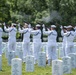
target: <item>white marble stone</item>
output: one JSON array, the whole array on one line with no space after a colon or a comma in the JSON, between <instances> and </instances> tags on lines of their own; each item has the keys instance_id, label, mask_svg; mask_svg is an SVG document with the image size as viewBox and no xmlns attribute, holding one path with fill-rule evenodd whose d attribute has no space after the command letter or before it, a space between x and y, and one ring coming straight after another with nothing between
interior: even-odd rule
<instances>
[{"instance_id":1,"label":"white marble stone","mask_svg":"<svg viewBox=\"0 0 76 75\"><path fill-rule=\"evenodd\" d=\"M61 58L65 55L62 53L64 53L62 49L62 47L60 47L59 50L59 58Z\"/></svg>"},{"instance_id":2,"label":"white marble stone","mask_svg":"<svg viewBox=\"0 0 76 75\"><path fill-rule=\"evenodd\" d=\"M52 75L63 75L63 61L61 60L53 60L52 63Z\"/></svg>"},{"instance_id":3,"label":"white marble stone","mask_svg":"<svg viewBox=\"0 0 76 75\"><path fill-rule=\"evenodd\" d=\"M15 51L11 51L13 52L8 52L8 59L7 57L8 61L8 65L11 66L11 61L14 57L15 59Z\"/></svg>"},{"instance_id":4,"label":"white marble stone","mask_svg":"<svg viewBox=\"0 0 76 75\"><path fill-rule=\"evenodd\" d=\"M62 58L63 62L63 73L66 74L70 74L72 69L71 68L71 57L67 56L66 56Z\"/></svg>"},{"instance_id":5,"label":"white marble stone","mask_svg":"<svg viewBox=\"0 0 76 75\"><path fill-rule=\"evenodd\" d=\"M8 58L8 51L6 46L5 53L5 57Z\"/></svg>"},{"instance_id":6,"label":"white marble stone","mask_svg":"<svg viewBox=\"0 0 76 75\"><path fill-rule=\"evenodd\" d=\"M2 55L0 55L0 72L2 69Z\"/></svg>"},{"instance_id":7,"label":"white marble stone","mask_svg":"<svg viewBox=\"0 0 76 75\"><path fill-rule=\"evenodd\" d=\"M6 43L2 42L2 53L4 53L6 49Z\"/></svg>"},{"instance_id":8,"label":"white marble stone","mask_svg":"<svg viewBox=\"0 0 76 75\"><path fill-rule=\"evenodd\" d=\"M33 72L34 70L34 56L29 55L27 56L26 57L26 67L25 65L26 72Z\"/></svg>"},{"instance_id":9,"label":"white marble stone","mask_svg":"<svg viewBox=\"0 0 76 75\"><path fill-rule=\"evenodd\" d=\"M42 43L42 51L45 52L46 52L47 48L46 42L44 43Z\"/></svg>"},{"instance_id":10,"label":"white marble stone","mask_svg":"<svg viewBox=\"0 0 76 75\"><path fill-rule=\"evenodd\" d=\"M67 56L71 57L71 68L76 68L76 54L75 53L71 53Z\"/></svg>"},{"instance_id":11,"label":"white marble stone","mask_svg":"<svg viewBox=\"0 0 76 75\"><path fill-rule=\"evenodd\" d=\"M34 55L34 52L33 45L34 44L30 43L30 53L28 54L33 55Z\"/></svg>"},{"instance_id":12,"label":"white marble stone","mask_svg":"<svg viewBox=\"0 0 76 75\"><path fill-rule=\"evenodd\" d=\"M76 54L76 43L74 46L74 51Z\"/></svg>"},{"instance_id":13,"label":"white marble stone","mask_svg":"<svg viewBox=\"0 0 76 75\"><path fill-rule=\"evenodd\" d=\"M41 52L39 53L38 62L38 66L43 67L47 66L46 65L46 53L45 52Z\"/></svg>"},{"instance_id":14,"label":"white marble stone","mask_svg":"<svg viewBox=\"0 0 76 75\"><path fill-rule=\"evenodd\" d=\"M23 61L23 52L24 51L20 50L18 52L18 57L22 59Z\"/></svg>"},{"instance_id":15,"label":"white marble stone","mask_svg":"<svg viewBox=\"0 0 76 75\"><path fill-rule=\"evenodd\" d=\"M11 75L22 75L22 60L19 58L14 58L12 59L11 70Z\"/></svg>"},{"instance_id":16,"label":"white marble stone","mask_svg":"<svg viewBox=\"0 0 76 75\"><path fill-rule=\"evenodd\" d=\"M19 56L19 52L22 51L22 47L21 46L17 46L16 50L15 53L16 51L16 56Z\"/></svg>"}]
</instances>

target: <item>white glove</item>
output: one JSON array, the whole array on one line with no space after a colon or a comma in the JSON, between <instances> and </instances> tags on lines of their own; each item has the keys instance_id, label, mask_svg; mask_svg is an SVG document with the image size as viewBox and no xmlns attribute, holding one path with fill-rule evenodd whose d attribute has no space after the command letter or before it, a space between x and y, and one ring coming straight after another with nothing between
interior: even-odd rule
<instances>
[{"instance_id":1,"label":"white glove","mask_svg":"<svg viewBox=\"0 0 76 75\"><path fill-rule=\"evenodd\" d=\"M42 27L45 28L45 25L43 23Z\"/></svg>"},{"instance_id":2,"label":"white glove","mask_svg":"<svg viewBox=\"0 0 76 75\"><path fill-rule=\"evenodd\" d=\"M61 26L60 29L63 29L63 26Z\"/></svg>"},{"instance_id":3,"label":"white glove","mask_svg":"<svg viewBox=\"0 0 76 75\"><path fill-rule=\"evenodd\" d=\"M5 26L6 25L4 21L3 25Z\"/></svg>"},{"instance_id":4,"label":"white glove","mask_svg":"<svg viewBox=\"0 0 76 75\"><path fill-rule=\"evenodd\" d=\"M31 24L29 24L28 27L31 28Z\"/></svg>"},{"instance_id":5,"label":"white glove","mask_svg":"<svg viewBox=\"0 0 76 75\"><path fill-rule=\"evenodd\" d=\"M51 31L49 30L51 29L47 28L48 31Z\"/></svg>"},{"instance_id":6,"label":"white glove","mask_svg":"<svg viewBox=\"0 0 76 75\"><path fill-rule=\"evenodd\" d=\"M18 27L20 27L20 23L19 22Z\"/></svg>"},{"instance_id":7,"label":"white glove","mask_svg":"<svg viewBox=\"0 0 76 75\"><path fill-rule=\"evenodd\" d=\"M76 31L76 26L74 28Z\"/></svg>"}]
</instances>

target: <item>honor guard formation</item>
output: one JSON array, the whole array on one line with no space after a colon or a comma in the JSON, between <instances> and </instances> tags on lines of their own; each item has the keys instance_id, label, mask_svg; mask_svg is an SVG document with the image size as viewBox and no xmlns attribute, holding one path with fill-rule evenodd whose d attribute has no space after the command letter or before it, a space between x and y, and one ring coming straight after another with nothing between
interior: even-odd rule
<instances>
[{"instance_id":1,"label":"honor guard formation","mask_svg":"<svg viewBox=\"0 0 76 75\"><path fill-rule=\"evenodd\" d=\"M28 63L31 63L32 62L33 64L33 61L31 61L30 60L30 59L34 60L34 62L34 66L36 63L37 65L39 61L40 63L39 59L40 61L41 59L41 65L46 59L46 61L45 65L46 63L49 67L53 61L55 64L57 64L57 63L54 62L58 62L58 61L54 61L57 60L59 57L59 53L60 53L58 49L58 45L59 47L57 40L57 38L58 34L61 34L59 33L57 33L56 29L56 25L52 25L48 28L47 29L43 23L42 27L42 31L41 29L41 25L39 24L35 25L34 29L31 25L32 24L24 23L23 28L20 24L20 23L18 24L12 23L11 26L7 26L6 23L0 23L0 54L1 56L3 52L2 50L3 46L2 45L3 41L2 40L2 36L3 32L9 33L8 34L8 40L6 48L7 46L7 55L8 63L11 63L11 60L14 61L16 60L12 59L14 60L11 59L14 58L16 59L16 56L20 55L19 56L23 58L21 58L23 62L28 64L27 62L29 61L31 62ZM62 41L61 45L61 49L62 53L60 54L63 54L62 57L59 58L67 57L69 59L68 57L72 55L69 54L75 53L74 44L74 40L76 37L76 26L73 27L72 25L67 25L69 26L62 26L60 27L61 31ZM16 41L16 36L17 32L21 34L22 35L23 33L23 39L21 43ZM41 37L42 34L47 36L47 42L42 42ZM31 43L31 39L30 37L32 34L32 41ZM59 61L59 63L60 62L62 61ZM2 27L3 25L3 29ZM55 75L54 73L53 75ZM61 75L60 73L59 75ZM20 52L21 51L23 52ZM21 60L20 61L21 63Z\"/></svg>"}]
</instances>

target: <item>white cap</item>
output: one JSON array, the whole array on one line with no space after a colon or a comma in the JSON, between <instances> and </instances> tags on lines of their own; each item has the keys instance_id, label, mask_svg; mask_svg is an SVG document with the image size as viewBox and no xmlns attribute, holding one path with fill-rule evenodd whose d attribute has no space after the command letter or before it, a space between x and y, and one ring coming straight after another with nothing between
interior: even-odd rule
<instances>
[{"instance_id":1,"label":"white cap","mask_svg":"<svg viewBox=\"0 0 76 75\"><path fill-rule=\"evenodd\" d=\"M14 23L12 23L12 26L16 26L16 24Z\"/></svg>"},{"instance_id":2,"label":"white cap","mask_svg":"<svg viewBox=\"0 0 76 75\"><path fill-rule=\"evenodd\" d=\"M63 26L61 24L60 29L63 29Z\"/></svg>"},{"instance_id":3,"label":"white cap","mask_svg":"<svg viewBox=\"0 0 76 75\"><path fill-rule=\"evenodd\" d=\"M36 27L40 27L40 24L37 24Z\"/></svg>"},{"instance_id":4,"label":"white cap","mask_svg":"<svg viewBox=\"0 0 76 75\"><path fill-rule=\"evenodd\" d=\"M56 26L55 25L51 25L51 28L56 28Z\"/></svg>"},{"instance_id":5,"label":"white cap","mask_svg":"<svg viewBox=\"0 0 76 75\"><path fill-rule=\"evenodd\" d=\"M25 23L23 24L27 25L29 24Z\"/></svg>"},{"instance_id":6,"label":"white cap","mask_svg":"<svg viewBox=\"0 0 76 75\"><path fill-rule=\"evenodd\" d=\"M64 26L64 28L67 28L67 26Z\"/></svg>"},{"instance_id":7,"label":"white cap","mask_svg":"<svg viewBox=\"0 0 76 75\"><path fill-rule=\"evenodd\" d=\"M29 24L28 27L31 28L31 24Z\"/></svg>"},{"instance_id":8,"label":"white cap","mask_svg":"<svg viewBox=\"0 0 76 75\"><path fill-rule=\"evenodd\" d=\"M28 24L26 23L24 23L24 26L28 26Z\"/></svg>"},{"instance_id":9,"label":"white cap","mask_svg":"<svg viewBox=\"0 0 76 75\"><path fill-rule=\"evenodd\" d=\"M45 28L45 25L43 23L42 27Z\"/></svg>"},{"instance_id":10,"label":"white cap","mask_svg":"<svg viewBox=\"0 0 76 75\"><path fill-rule=\"evenodd\" d=\"M0 27L2 25L0 22Z\"/></svg>"},{"instance_id":11,"label":"white cap","mask_svg":"<svg viewBox=\"0 0 76 75\"><path fill-rule=\"evenodd\" d=\"M66 27L68 28L72 28L72 26L70 25L68 26Z\"/></svg>"}]
</instances>

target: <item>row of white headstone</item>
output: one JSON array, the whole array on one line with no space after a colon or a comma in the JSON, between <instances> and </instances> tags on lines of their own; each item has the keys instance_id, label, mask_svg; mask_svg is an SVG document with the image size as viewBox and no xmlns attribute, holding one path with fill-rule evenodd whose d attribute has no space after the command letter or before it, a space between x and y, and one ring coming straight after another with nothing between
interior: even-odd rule
<instances>
[{"instance_id":1,"label":"row of white headstone","mask_svg":"<svg viewBox=\"0 0 76 75\"><path fill-rule=\"evenodd\" d=\"M71 73L73 68L76 68L76 63L75 65L76 59L76 54L74 53L70 54L68 55L70 56L63 57L62 60L58 60L57 58L57 60L53 60L52 63L52 75L57 75L70 74ZM12 68L11 73L12 71L12 75L14 75L16 71L17 74L15 75L22 75L22 60L19 58L15 58L13 59L12 60L12 67L11 65ZM26 71L27 72L33 72L34 70L34 57L32 56L27 56L26 59L26 69L25 67ZM40 58L39 63L38 65L40 66L43 66L44 63L41 63L46 61L43 60L42 62L43 56L42 59L40 57L39 60ZM42 55L42 54L41 53L41 55ZM46 65L46 64L45 63L45 65Z\"/></svg>"},{"instance_id":2,"label":"row of white headstone","mask_svg":"<svg viewBox=\"0 0 76 75\"><path fill-rule=\"evenodd\" d=\"M22 49L22 43L20 41L18 44L17 42L17 47L15 53L16 51L16 56L17 56L22 59L23 52ZM57 50L57 58L62 58L63 56L62 43L58 43ZM3 44L4 46L3 51L5 51L5 56L8 57L7 55L8 53L6 45L8 44L4 43ZM42 44L43 51L46 52L47 51L47 47L46 44L48 43L44 42ZM32 43L30 43L31 47L30 48L30 54L33 55L33 48ZM76 42L74 45L74 50L76 53L76 49L75 51L76 47Z\"/></svg>"},{"instance_id":3,"label":"row of white headstone","mask_svg":"<svg viewBox=\"0 0 76 75\"><path fill-rule=\"evenodd\" d=\"M58 75L69 74L73 71L71 70L76 68L76 53L70 53L69 55L62 58L62 60L56 60L52 61L52 75Z\"/></svg>"},{"instance_id":4,"label":"row of white headstone","mask_svg":"<svg viewBox=\"0 0 76 75\"><path fill-rule=\"evenodd\" d=\"M67 57L63 57L62 60L56 60L52 61L52 75L63 75L64 72L66 74L71 73L72 68L76 68L76 63L75 65L76 59L76 55L74 52L73 54L69 54ZM9 53L8 53L7 49L5 53L8 60L8 65L11 65L12 69L11 71L12 75L16 74L17 75L22 75L22 56L21 51L20 54L16 54L19 55L19 58L15 58L15 52L14 51ZM32 55L28 55L26 58L26 67L25 67L27 72L33 72L34 70L34 57ZM43 52L39 54L38 65L44 67L42 66L46 66L46 52ZM2 70L2 57L0 54L0 70ZM12 59L12 63L11 61ZM20 70L19 68L20 66Z\"/></svg>"},{"instance_id":5,"label":"row of white headstone","mask_svg":"<svg viewBox=\"0 0 76 75\"><path fill-rule=\"evenodd\" d=\"M12 69L11 70L11 74L13 75L17 74L15 75L22 75L22 59L18 58L13 58L12 61L11 65ZM25 68L26 72L34 72L34 56L30 55L29 54L26 58L26 67ZM38 65L43 67L46 66L46 56L44 52L42 53L40 53L39 60L38 61Z\"/></svg>"}]
</instances>

